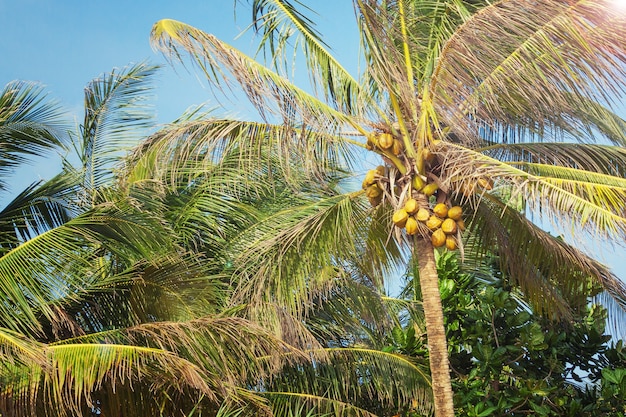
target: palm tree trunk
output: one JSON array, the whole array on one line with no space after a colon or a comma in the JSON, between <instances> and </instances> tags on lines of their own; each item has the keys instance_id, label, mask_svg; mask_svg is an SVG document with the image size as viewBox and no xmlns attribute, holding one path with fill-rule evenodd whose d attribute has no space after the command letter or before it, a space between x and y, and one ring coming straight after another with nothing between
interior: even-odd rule
<instances>
[{"instance_id":1,"label":"palm tree trunk","mask_svg":"<svg viewBox=\"0 0 626 417\"><path fill-rule=\"evenodd\" d=\"M414 253L419 264L419 275L427 333L433 393L435 405L435 417L454 417L453 395L449 367L449 361L441 300L438 283L438 277L433 246L430 241L421 237L415 238Z\"/></svg>"}]
</instances>

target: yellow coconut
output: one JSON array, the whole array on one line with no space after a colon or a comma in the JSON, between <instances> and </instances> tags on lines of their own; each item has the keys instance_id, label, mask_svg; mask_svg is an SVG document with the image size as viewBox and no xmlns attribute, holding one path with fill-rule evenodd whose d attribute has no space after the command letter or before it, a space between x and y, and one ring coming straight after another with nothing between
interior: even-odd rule
<instances>
[{"instance_id":1,"label":"yellow coconut","mask_svg":"<svg viewBox=\"0 0 626 417\"><path fill-rule=\"evenodd\" d=\"M456 239L455 237L451 235L447 235L445 241L446 248L449 250L456 250L458 246L457 243Z\"/></svg>"},{"instance_id":2,"label":"yellow coconut","mask_svg":"<svg viewBox=\"0 0 626 417\"><path fill-rule=\"evenodd\" d=\"M418 204L417 200L413 199L414 198L410 198L404 203L404 208L409 214L413 214L417 212L419 208L419 204Z\"/></svg>"},{"instance_id":3,"label":"yellow coconut","mask_svg":"<svg viewBox=\"0 0 626 417\"><path fill-rule=\"evenodd\" d=\"M418 231L419 229L418 222L412 217L408 217L407 221L406 222L405 227L407 234L411 235L415 235Z\"/></svg>"},{"instance_id":4,"label":"yellow coconut","mask_svg":"<svg viewBox=\"0 0 626 417\"><path fill-rule=\"evenodd\" d=\"M446 234L440 229L436 229L431 236L431 241L434 247L442 247L446 242Z\"/></svg>"},{"instance_id":5,"label":"yellow coconut","mask_svg":"<svg viewBox=\"0 0 626 417\"><path fill-rule=\"evenodd\" d=\"M378 144L381 148L385 149L389 149L392 148L394 141L394 136L388 133L383 133L379 136L378 140Z\"/></svg>"},{"instance_id":6,"label":"yellow coconut","mask_svg":"<svg viewBox=\"0 0 626 417\"><path fill-rule=\"evenodd\" d=\"M405 225L409 216L407 212L404 208L402 208L394 212L392 219L395 225L400 228L403 228Z\"/></svg>"},{"instance_id":7,"label":"yellow coconut","mask_svg":"<svg viewBox=\"0 0 626 417\"><path fill-rule=\"evenodd\" d=\"M376 179L376 177L375 179L377 173L376 170L369 170L366 174L364 180L363 179L363 184L366 185L362 188L365 188L375 183Z\"/></svg>"},{"instance_id":8,"label":"yellow coconut","mask_svg":"<svg viewBox=\"0 0 626 417\"><path fill-rule=\"evenodd\" d=\"M443 221L441 228L445 234L455 234L457 231L457 226L456 221L450 218L448 218Z\"/></svg>"},{"instance_id":9,"label":"yellow coconut","mask_svg":"<svg viewBox=\"0 0 626 417\"><path fill-rule=\"evenodd\" d=\"M456 221L460 220L462 217L463 212L462 207L458 206L452 206L448 211L447 216L452 219Z\"/></svg>"},{"instance_id":10,"label":"yellow coconut","mask_svg":"<svg viewBox=\"0 0 626 417\"><path fill-rule=\"evenodd\" d=\"M379 176L385 176L385 166L381 165L378 165L375 169L375 173Z\"/></svg>"},{"instance_id":11,"label":"yellow coconut","mask_svg":"<svg viewBox=\"0 0 626 417\"><path fill-rule=\"evenodd\" d=\"M448 212L448 208L446 204L444 203L437 203L433 209L433 212L442 219L447 217Z\"/></svg>"},{"instance_id":12,"label":"yellow coconut","mask_svg":"<svg viewBox=\"0 0 626 417\"><path fill-rule=\"evenodd\" d=\"M426 221L426 225L429 229L434 230L438 229L440 227L442 223L442 219L434 215L433 215L429 217L430 218Z\"/></svg>"},{"instance_id":13,"label":"yellow coconut","mask_svg":"<svg viewBox=\"0 0 626 417\"><path fill-rule=\"evenodd\" d=\"M420 208L415 215L416 219L421 222L425 222L430 218L431 214L428 210L424 208Z\"/></svg>"},{"instance_id":14,"label":"yellow coconut","mask_svg":"<svg viewBox=\"0 0 626 417\"><path fill-rule=\"evenodd\" d=\"M424 161L430 164L432 164L434 161L435 160L435 156L428 148L424 148L422 152L422 157Z\"/></svg>"},{"instance_id":15,"label":"yellow coconut","mask_svg":"<svg viewBox=\"0 0 626 417\"><path fill-rule=\"evenodd\" d=\"M382 195L382 191L378 186L377 184L373 184L369 186L368 186L365 191L367 197L370 198L374 198L378 197Z\"/></svg>"},{"instance_id":16,"label":"yellow coconut","mask_svg":"<svg viewBox=\"0 0 626 417\"><path fill-rule=\"evenodd\" d=\"M430 183L426 185L421 189L421 192L428 197L432 196L438 189L438 185L435 183Z\"/></svg>"},{"instance_id":17,"label":"yellow coconut","mask_svg":"<svg viewBox=\"0 0 626 417\"><path fill-rule=\"evenodd\" d=\"M404 148L402 143L403 142L398 139L394 139L392 147L392 151L394 155L398 156L402 153Z\"/></svg>"}]
</instances>

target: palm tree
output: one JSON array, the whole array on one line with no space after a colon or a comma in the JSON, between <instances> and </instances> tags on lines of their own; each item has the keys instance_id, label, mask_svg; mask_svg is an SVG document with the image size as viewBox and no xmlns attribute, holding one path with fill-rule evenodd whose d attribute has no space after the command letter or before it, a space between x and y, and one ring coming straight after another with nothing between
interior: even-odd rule
<instances>
[{"instance_id":1,"label":"palm tree","mask_svg":"<svg viewBox=\"0 0 626 417\"><path fill-rule=\"evenodd\" d=\"M273 218L317 203L320 195L336 201L338 192L301 175L298 185L308 184L306 193L294 194L282 179L296 180L297 166L293 166L289 176L272 168L247 175L241 166L243 149L223 149L219 166L185 154L194 143L193 135L178 136L166 153L157 145L179 130L175 125L157 132L138 145L137 140L149 135L151 117L144 109L154 67L140 63L95 79L85 89L85 119L71 139L79 157L66 160L61 174L41 186L28 188L2 212L7 245L0 257L1 294L4 302L0 309L0 413L8 415L144 415L258 413L288 415L314 403L318 412L350 410L357 415L369 415L381 405L397 411L399 402L419 397L422 412L430 409L424 367L413 359L381 351L382 320L359 320L353 315L376 307L384 314L384 305L367 281L342 280L316 293L316 320L306 326L273 299L254 305L234 291L239 276L230 265L242 248L250 248L248 239ZM338 272L332 269L319 273L327 281L339 280ZM201 127L205 122L184 116L179 122ZM389 366L408 376L395 383ZM153 161L168 154L171 163L158 166ZM359 340L359 348L342 344L345 339ZM45 134L54 117L39 128ZM128 159L124 153L132 146L137 147ZM360 293L361 302L347 295Z\"/></svg>"},{"instance_id":2,"label":"palm tree","mask_svg":"<svg viewBox=\"0 0 626 417\"><path fill-rule=\"evenodd\" d=\"M450 250L467 245L498 254L502 267L537 310L560 320L570 317L566 301L590 278L604 287L624 307L625 287L608 269L571 245L541 229L533 219L541 219L568 228L574 223L577 235L594 236L603 241L622 241L626 235L625 122L613 112L624 92L626 17L614 11L612 1L506 0L496 2L445 0L354 0L361 38L365 68L358 81L343 68L317 33L304 5L283 0L256 0L252 4L254 25L269 62L266 67L212 35L175 20L161 20L152 29L153 44L175 61L188 54L217 89L226 92L237 83L262 116L262 122L208 121L201 126L182 126L173 136L184 136L193 129L198 158L210 156L219 163L222 148L237 146L259 155L242 167L247 173L262 169L271 154L282 167L297 163L322 182L333 181L332 170L342 163L349 170L365 150L380 156L381 167L365 177L364 190L354 191L288 216L276 217L253 235L254 249L239 251L238 266L246 273L248 265L261 264L240 284L242 297L280 299L295 312L307 310L299 294L314 283L315 272L338 264L338 259L354 259L359 247L369 256L361 261L376 280L404 259L400 246L405 245L417 263L424 305L436 416L454 415L442 313L434 257L435 247L446 243ZM312 81L313 94L294 85L283 68L300 46ZM373 206L370 221L350 209L367 195ZM453 218L439 231L448 210L455 206ZM409 218L419 211L429 223ZM462 241L464 223L472 239Z\"/></svg>"}]
</instances>

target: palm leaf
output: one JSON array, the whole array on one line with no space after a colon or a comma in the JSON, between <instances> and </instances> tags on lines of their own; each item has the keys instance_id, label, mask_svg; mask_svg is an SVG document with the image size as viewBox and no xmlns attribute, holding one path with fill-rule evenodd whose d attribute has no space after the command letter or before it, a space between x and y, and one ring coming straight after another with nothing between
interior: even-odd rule
<instances>
[{"instance_id":1,"label":"palm leaf","mask_svg":"<svg viewBox=\"0 0 626 417\"><path fill-rule=\"evenodd\" d=\"M276 378L265 394L271 398L275 396L293 396L308 400L309 405L318 407L320 412L333 412L338 405L345 408L348 403L363 409L360 411L369 414L364 406L368 398L374 398L383 408L414 403L417 410L427 413L431 411L432 401L430 397L429 378L426 366L407 356L358 347L327 348L328 362L319 364L316 368L299 368L285 371L281 376Z\"/></svg>"},{"instance_id":2,"label":"palm leaf","mask_svg":"<svg viewBox=\"0 0 626 417\"><path fill-rule=\"evenodd\" d=\"M90 190L102 185L111 178L113 165L119 158L125 150L134 145L138 139L144 136L148 128L152 126L152 116L147 110L146 100L151 88L149 82L158 67L141 63L121 70L112 72L90 82L85 89L85 115L81 135L82 140L79 154L85 173L85 186Z\"/></svg>"},{"instance_id":3,"label":"palm leaf","mask_svg":"<svg viewBox=\"0 0 626 417\"><path fill-rule=\"evenodd\" d=\"M241 236L241 240L234 247L234 251L238 256L234 263L242 278L235 300L253 300L260 301L271 294L271 298L287 308L293 314L302 314L305 300L318 291L326 291L336 275L325 273L326 268L336 265L338 259L354 259L356 255L352 232L360 227L355 218L362 216L355 200L360 193L343 195L328 195L278 212L263 219Z\"/></svg>"},{"instance_id":4,"label":"palm leaf","mask_svg":"<svg viewBox=\"0 0 626 417\"><path fill-rule=\"evenodd\" d=\"M60 109L56 103L47 100L43 94L43 89L35 84L23 82L13 82L6 85L0 93L0 140L2 144L0 151L0 191L7 188L7 178L17 166L27 161L29 157L37 156L54 149L63 150L65 140L62 135L64 121Z\"/></svg>"},{"instance_id":5,"label":"palm leaf","mask_svg":"<svg viewBox=\"0 0 626 417\"><path fill-rule=\"evenodd\" d=\"M113 255L131 259L143 256L149 259L155 254L166 250L167 244L165 237L152 233L144 217L109 209L84 213L59 226L42 233L7 252L0 259L0 293L5 301L0 311L0 320L3 326L16 331L35 332L41 330L36 314L42 314L50 320L59 318L51 306L54 301L73 293L82 293L84 282L90 280L90 276L75 276L71 272L80 266L87 268L93 258L89 255L95 248L104 247Z\"/></svg>"},{"instance_id":6,"label":"palm leaf","mask_svg":"<svg viewBox=\"0 0 626 417\"><path fill-rule=\"evenodd\" d=\"M337 134L344 126L349 125L358 129L362 129L355 119L330 107L320 100L293 85L291 82L275 73L213 36L180 22L169 20L162 20L154 25L151 36L154 46L171 57L182 59L181 52L178 45L191 56L214 86L219 88L227 78L227 70L241 86L251 102L263 117L267 119L270 114L281 116L287 126L307 125L319 130Z\"/></svg>"},{"instance_id":7,"label":"palm leaf","mask_svg":"<svg viewBox=\"0 0 626 417\"><path fill-rule=\"evenodd\" d=\"M6 251L41 233L63 224L74 214L69 202L76 191L77 178L67 174L61 174L46 182L41 181L30 185L23 190L9 202L0 212L0 246Z\"/></svg>"},{"instance_id":8,"label":"palm leaf","mask_svg":"<svg viewBox=\"0 0 626 417\"><path fill-rule=\"evenodd\" d=\"M328 46L322 39L321 35L315 30L313 22L303 13L289 1L277 0L255 0L252 4L252 12L254 29L262 36L259 46L259 51L267 52L273 64L277 70L287 63L285 59L289 51L289 45L301 45L303 51L307 60L307 65L314 89L321 87L321 93L325 95L326 101L330 100L339 111L347 114L360 115L362 110L368 107L360 104L363 97L359 84L331 54ZM296 0L297 5L303 4Z\"/></svg>"},{"instance_id":9,"label":"palm leaf","mask_svg":"<svg viewBox=\"0 0 626 417\"><path fill-rule=\"evenodd\" d=\"M294 189L302 188L306 175L321 179L343 163L348 163L355 158L346 142L340 137L303 129L287 129L283 126L223 119L210 119L185 123L160 132L154 135L133 153L126 164L130 170L125 175L129 182L146 180L154 185L154 180L177 187L209 175L225 181L219 189L243 191L244 185L252 190L257 190L265 185L259 185L259 179L266 175L272 175L276 178L286 177ZM299 173L295 166L303 167L304 171Z\"/></svg>"},{"instance_id":10,"label":"palm leaf","mask_svg":"<svg viewBox=\"0 0 626 417\"><path fill-rule=\"evenodd\" d=\"M530 8L517 1L496 2L482 9L465 22L446 43L432 81L436 86L440 113L450 125L458 125L459 130L465 130L459 123L467 114L475 121L485 121L488 126L496 120L508 126L530 126L540 131L545 126L562 126L569 116L578 116L589 102L612 103L611 98L622 94L624 39L624 33L610 33L603 29L608 26L623 27L624 18L621 14L612 12L613 4L607 0L592 3L551 0L539 3Z\"/></svg>"},{"instance_id":11,"label":"palm leaf","mask_svg":"<svg viewBox=\"0 0 626 417\"><path fill-rule=\"evenodd\" d=\"M514 283L519 286L537 312L560 317L569 317L569 302L581 294L585 297L589 290L590 278L605 289L625 307L626 295L626 288L606 267L564 241L542 230L517 211L507 207L497 199L485 196L479 204L471 225L472 238L467 242L478 253L486 254L487 248L496 248L501 260L500 267Z\"/></svg>"}]
</instances>

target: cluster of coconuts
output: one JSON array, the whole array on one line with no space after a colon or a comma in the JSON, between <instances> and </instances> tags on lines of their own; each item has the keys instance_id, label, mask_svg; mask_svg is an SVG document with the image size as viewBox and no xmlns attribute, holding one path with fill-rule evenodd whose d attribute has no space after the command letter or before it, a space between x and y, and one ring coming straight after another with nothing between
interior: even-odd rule
<instances>
[{"instance_id":1,"label":"cluster of coconuts","mask_svg":"<svg viewBox=\"0 0 626 417\"><path fill-rule=\"evenodd\" d=\"M375 169L369 170L366 174L361 187L365 190L365 193L371 205L374 207L378 206L382 202L383 194L383 190L379 186L377 182L377 178L385 175L385 167L379 164Z\"/></svg>"},{"instance_id":2,"label":"cluster of coconuts","mask_svg":"<svg viewBox=\"0 0 626 417\"><path fill-rule=\"evenodd\" d=\"M378 148L392 153L397 156L401 155L404 149L404 146L401 140L395 137L390 133L373 133L367 136L366 149L371 150Z\"/></svg>"},{"instance_id":3,"label":"cluster of coconuts","mask_svg":"<svg viewBox=\"0 0 626 417\"><path fill-rule=\"evenodd\" d=\"M425 224L430 233L431 241L434 247L441 247L446 246L447 249L454 250L458 248L457 236L458 232L465 230L465 225L462 217L464 212L460 206L455 206L449 207L444 203L438 203L433 206L428 208L420 207L418 201L412 198L405 200L404 206L395 211L392 219L396 227L406 230L406 234L413 235L418 233L420 229L419 223Z\"/></svg>"}]
</instances>

